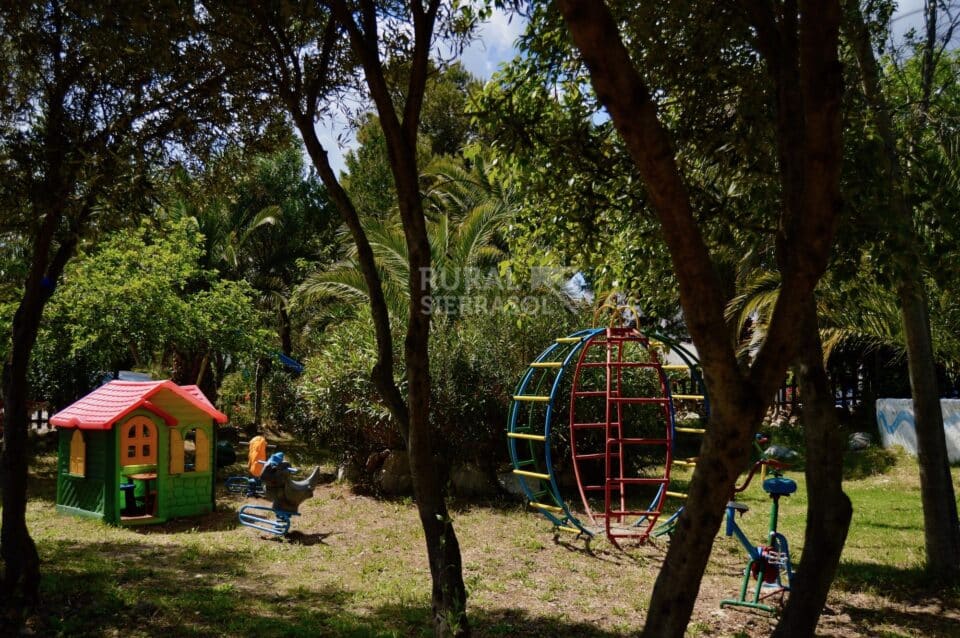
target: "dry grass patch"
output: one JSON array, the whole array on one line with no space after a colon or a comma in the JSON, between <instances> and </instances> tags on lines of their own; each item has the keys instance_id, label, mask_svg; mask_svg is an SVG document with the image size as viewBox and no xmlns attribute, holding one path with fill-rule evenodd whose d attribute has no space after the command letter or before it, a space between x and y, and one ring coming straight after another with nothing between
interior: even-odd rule
<instances>
[{"instance_id":1,"label":"dry grass patch","mask_svg":"<svg viewBox=\"0 0 960 638\"><path fill-rule=\"evenodd\" d=\"M35 465L28 518L43 561L43 606L29 623L34 635L154 637L235 636L429 636L429 582L426 554L415 506L410 499L385 500L357 494L342 484L323 484L294 520L292 539L272 539L236 523L236 511L245 499L221 493L219 511L208 517L176 521L152 528L124 529L55 514L52 501L53 460L45 455ZM571 537L555 543L546 520L523 510L519 504L500 502L450 504L461 544L471 620L476 636L621 636L642 628L646 605L666 549L666 540L620 551L598 540L590 552ZM918 567L922 555L922 529L915 463L901 458L887 474L848 482L856 513L843 564L820 630L827 636L956 636L960 617L957 591L939 592L925 584ZM774 621L762 615L718 608L719 600L736 594L744 559L733 539L719 536L688 633L692 636L767 636ZM800 554L805 500L802 477L800 493L783 503L783 528ZM753 509L742 521L750 537L759 540L765 531L768 500L752 487L746 498ZM306 466L306 452L297 450L293 459Z\"/></svg>"}]
</instances>

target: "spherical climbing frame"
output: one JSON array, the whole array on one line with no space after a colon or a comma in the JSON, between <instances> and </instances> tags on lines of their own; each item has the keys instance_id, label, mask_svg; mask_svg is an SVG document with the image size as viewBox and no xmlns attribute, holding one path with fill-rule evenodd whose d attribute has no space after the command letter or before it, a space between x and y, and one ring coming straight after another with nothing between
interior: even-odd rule
<instances>
[{"instance_id":1,"label":"spherical climbing frame","mask_svg":"<svg viewBox=\"0 0 960 638\"><path fill-rule=\"evenodd\" d=\"M669 489L673 466L695 466L696 458L677 459L673 456L676 436L702 436L705 428L676 426L676 402L701 402L707 411L697 359L683 347L657 334L643 334L630 327L587 328L556 340L532 362L518 384L509 411L508 447L513 466L529 505L552 522L555 532L571 532L588 541L601 532L617 547L624 538L642 542L651 537L670 533L682 507L665 517L663 513L670 499L682 503L685 493ZM563 497L559 477L571 475L563 465L568 462L581 497L586 521L577 516ZM687 372L691 394L672 394L668 372ZM656 348L672 352L683 363L674 365L660 363ZM569 458L555 452L569 446Z\"/></svg>"}]
</instances>

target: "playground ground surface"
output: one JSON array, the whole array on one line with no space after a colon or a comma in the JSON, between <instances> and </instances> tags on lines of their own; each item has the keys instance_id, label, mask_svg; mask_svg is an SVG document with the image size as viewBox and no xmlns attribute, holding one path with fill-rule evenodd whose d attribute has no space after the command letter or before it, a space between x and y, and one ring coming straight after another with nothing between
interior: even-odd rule
<instances>
[{"instance_id":1,"label":"playground ground surface","mask_svg":"<svg viewBox=\"0 0 960 638\"><path fill-rule=\"evenodd\" d=\"M279 541L237 524L236 510L246 499L222 493L217 512L204 518L175 521L151 528L120 529L55 513L54 455L39 454L31 472L28 522L43 561L42 604L27 624L28 635L156 637L240 636L428 636L430 591L424 544L414 503L409 499L385 500L357 494L344 484L322 484L294 520L293 539ZM594 541L591 554L569 537L555 544L547 521L512 502L454 502L450 504L462 551L470 619L475 636L622 636L642 628L646 605L666 549L666 540L619 552L604 541ZM923 535L917 466L913 459L873 449L852 460L846 489L856 509L842 564L817 633L827 636L960 636L960 590L937 590L922 575ZM719 535L689 628L688 636L767 636L775 621L765 615L718 607L721 599L736 595L744 563L742 551L731 538ZM802 472L791 473L800 485L799 493L782 503L781 529L793 543L795 557L801 552L805 495ZM750 538L760 540L767 525L768 501L756 486L743 498L752 508L741 521ZM309 465L310 454L290 443L284 447L297 465Z\"/></svg>"}]
</instances>

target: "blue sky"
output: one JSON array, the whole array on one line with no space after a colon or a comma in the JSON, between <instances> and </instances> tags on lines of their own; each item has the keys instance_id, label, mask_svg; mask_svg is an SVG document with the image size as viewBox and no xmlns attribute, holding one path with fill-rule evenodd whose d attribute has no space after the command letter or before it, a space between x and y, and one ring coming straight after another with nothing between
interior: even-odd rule
<instances>
[{"instance_id":1,"label":"blue sky","mask_svg":"<svg viewBox=\"0 0 960 638\"><path fill-rule=\"evenodd\" d=\"M475 76L485 81L491 77L501 63L510 59L515 55L514 43L522 32L524 24L522 19L515 17L511 20L504 12L498 10L493 14L492 18L479 29L477 36L464 51L460 59L466 68ZM317 126L317 130L320 141L327 150L333 170L338 173L344 169L344 154L355 145L355 141L349 133L345 117L338 118L331 124ZM342 140L338 144L338 136Z\"/></svg>"}]
</instances>

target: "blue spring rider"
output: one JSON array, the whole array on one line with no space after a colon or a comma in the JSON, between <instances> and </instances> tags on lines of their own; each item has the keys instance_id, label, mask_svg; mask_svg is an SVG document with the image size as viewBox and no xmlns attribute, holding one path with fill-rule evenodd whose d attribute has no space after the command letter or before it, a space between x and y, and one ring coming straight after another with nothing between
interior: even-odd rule
<instances>
[{"instance_id":1,"label":"blue spring rider","mask_svg":"<svg viewBox=\"0 0 960 638\"><path fill-rule=\"evenodd\" d=\"M770 476L763 480L762 487L772 500L767 545L753 545L736 522L736 515L745 513L749 508L744 504L731 499L726 506L726 536L735 536L748 554L748 563L745 569L738 599L724 599L719 606L737 606L751 608L773 613L776 608L762 601L777 595L781 597L790 590L793 574L788 542L784 535L777 530L780 498L794 493L797 489L796 482L782 475L783 463L774 459L762 458L754 464L743 485L734 489L734 496L747 488L755 474L762 469L767 470ZM750 591L750 580L756 581Z\"/></svg>"},{"instance_id":2,"label":"blue spring rider","mask_svg":"<svg viewBox=\"0 0 960 638\"><path fill-rule=\"evenodd\" d=\"M238 512L239 522L243 525L264 532L283 537L290 531L291 517L299 515L298 506L305 500L313 496L313 491L319 480L319 468L315 468L311 475L301 481L293 481L289 476L298 471L285 461L283 452L275 452L264 462L264 467L259 479L263 487L262 495L273 501L270 507L252 504L242 506Z\"/></svg>"}]
</instances>

